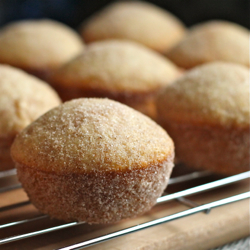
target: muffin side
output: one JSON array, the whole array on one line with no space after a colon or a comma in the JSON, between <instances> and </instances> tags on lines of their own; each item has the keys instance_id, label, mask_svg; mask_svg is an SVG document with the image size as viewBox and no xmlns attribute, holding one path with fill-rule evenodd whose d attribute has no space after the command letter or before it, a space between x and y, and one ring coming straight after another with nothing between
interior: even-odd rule
<instances>
[{"instance_id":1,"label":"muffin side","mask_svg":"<svg viewBox=\"0 0 250 250\"><path fill-rule=\"evenodd\" d=\"M107 172L89 172L81 175L73 174L68 174L60 175L56 173L49 173L32 169L19 164L16 165L18 173L19 179L23 185L25 190L29 190L28 195L32 203L42 212L58 219L69 221L86 221L89 223L113 223L128 218L132 218L148 211L156 202L157 198L161 196L167 184L173 166L172 159L167 159L165 161L156 165L131 170Z\"/></svg>"},{"instance_id":2,"label":"muffin side","mask_svg":"<svg viewBox=\"0 0 250 250\"><path fill-rule=\"evenodd\" d=\"M9 24L0 30L0 63L8 64L19 68L44 79L51 73L51 71L57 68L82 52L84 45L77 33L65 25L56 21L43 19L39 20L20 21Z\"/></svg>"}]
</instances>

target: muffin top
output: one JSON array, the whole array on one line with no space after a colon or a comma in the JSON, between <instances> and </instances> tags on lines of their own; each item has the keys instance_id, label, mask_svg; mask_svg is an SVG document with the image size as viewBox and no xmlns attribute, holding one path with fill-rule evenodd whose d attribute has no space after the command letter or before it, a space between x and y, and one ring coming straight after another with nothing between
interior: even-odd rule
<instances>
[{"instance_id":1,"label":"muffin top","mask_svg":"<svg viewBox=\"0 0 250 250\"><path fill-rule=\"evenodd\" d=\"M49 85L42 81L34 77L29 75L22 71L13 67L4 65L0 65L0 137L14 136L33 121L41 115L50 109L53 108L61 103L60 99L56 93Z\"/></svg>"},{"instance_id":2,"label":"muffin top","mask_svg":"<svg viewBox=\"0 0 250 250\"><path fill-rule=\"evenodd\" d=\"M79 35L68 27L58 22L50 20L30 20L28 21L21 21L10 24L4 27L0 32L0 62L25 69L52 69L57 67L74 57L83 51L83 44Z\"/></svg>"},{"instance_id":3,"label":"muffin top","mask_svg":"<svg viewBox=\"0 0 250 250\"><path fill-rule=\"evenodd\" d=\"M218 62L214 62L200 66L199 66L191 70L170 86L169 85L158 98L157 103L160 119L166 119L174 122L198 125L207 125L229 127L249 127L249 71L247 67L240 65L230 63Z\"/></svg>"},{"instance_id":4,"label":"muffin top","mask_svg":"<svg viewBox=\"0 0 250 250\"><path fill-rule=\"evenodd\" d=\"M116 39L126 39L135 41L160 52L166 51L180 41L184 35L185 29L181 21L170 13L158 7L148 3L136 1L124 2L113 3L96 15L91 18L84 24L81 32L86 42L90 42L98 40L109 39L113 38Z\"/></svg>"},{"instance_id":5,"label":"muffin top","mask_svg":"<svg viewBox=\"0 0 250 250\"><path fill-rule=\"evenodd\" d=\"M172 141L164 130L149 118L138 112L122 104L108 99L87 98L83 98L66 102L62 105L46 113L21 132L16 138L12 147L12 156L15 161L26 166L47 172L66 173L84 173L88 171L94 172L99 171L130 170L147 167L152 164L158 164L173 158L173 145Z\"/></svg>"},{"instance_id":6,"label":"muffin top","mask_svg":"<svg viewBox=\"0 0 250 250\"><path fill-rule=\"evenodd\" d=\"M169 58L179 66L185 68L191 68L198 65L208 62L217 61L222 61L238 63L249 67L249 30L237 24L225 21L210 21L193 27L185 38L171 50L167 54L168 58Z\"/></svg>"},{"instance_id":7,"label":"muffin top","mask_svg":"<svg viewBox=\"0 0 250 250\"><path fill-rule=\"evenodd\" d=\"M70 61L55 72L52 76L51 80L55 85L91 90L107 91L119 93L121 92L136 93L145 93L150 92L168 84L174 80L180 73L176 66L162 56L139 44L130 41L114 40L107 40L94 43L86 47L86 49L83 54Z\"/></svg>"}]
</instances>

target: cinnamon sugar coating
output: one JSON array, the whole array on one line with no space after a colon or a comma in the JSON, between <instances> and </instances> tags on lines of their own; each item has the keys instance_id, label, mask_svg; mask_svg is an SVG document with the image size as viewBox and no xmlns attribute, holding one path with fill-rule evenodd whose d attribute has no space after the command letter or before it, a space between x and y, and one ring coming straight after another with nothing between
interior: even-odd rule
<instances>
[{"instance_id":1,"label":"cinnamon sugar coating","mask_svg":"<svg viewBox=\"0 0 250 250\"><path fill-rule=\"evenodd\" d=\"M249 30L237 24L225 21L211 21L194 26L183 40L181 41L166 54L168 58L180 67L189 69L196 66L202 64L214 61L222 61L236 63L244 65L248 67L250 66L249 57Z\"/></svg>"},{"instance_id":2,"label":"cinnamon sugar coating","mask_svg":"<svg viewBox=\"0 0 250 250\"><path fill-rule=\"evenodd\" d=\"M247 68L240 65L228 63L217 62L203 65L196 68L190 71L170 86L169 85L157 99L158 117L158 121L169 133L176 145L176 149L177 157L188 165L197 168L206 168L222 174L234 174L249 170L249 149L250 145L249 128L249 119L250 115L249 100L249 72Z\"/></svg>"},{"instance_id":3,"label":"cinnamon sugar coating","mask_svg":"<svg viewBox=\"0 0 250 250\"><path fill-rule=\"evenodd\" d=\"M12 147L12 153L14 160L27 166L38 169L43 171L61 173L84 173L94 169L107 171L112 170L132 169L135 167L143 167L163 161L173 150L173 145L171 140L163 129L151 120L138 112L122 104L106 99L85 98L69 101L48 112L22 131L17 137Z\"/></svg>"},{"instance_id":4,"label":"cinnamon sugar coating","mask_svg":"<svg viewBox=\"0 0 250 250\"><path fill-rule=\"evenodd\" d=\"M22 71L13 67L4 65L0 65L0 167L1 170L13 167L9 152L11 144L18 133L38 117L50 109L55 107L61 103L60 99L54 90L46 83L34 77L29 75Z\"/></svg>"},{"instance_id":5,"label":"cinnamon sugar coating","mask_svg":"<svg viewBox=\"0 0 250 250\"><path fill-rule=\"evenodd\" d=\"M49 72L65 63L72 58L81 53L84 47L80 37L71 29L65 25L55 21L43 19L41 20L34 20L14 22L6 26L0 30L0 63L8 64L38 75L39 76L44 77Z\"/></svg>"},{"instance_id":6,"label":"cinnamon sugar coating","mask_svg":"<svg viewBox=\"0 0 250 250\"><path fill-rule=\"evenodd\" d=\"M206 169L219 174L230 175L238 174L242 172L249 171L250 162L249 161L250 156L249 152L250 146L250 139L249 128L231 128L217 127L194 125L195 124L169 122L163 123L160 124L166 129L173 139L176 146L176 154L179 160L183 162L189 167L199 169Z\"/></svg>"},{"instance_id":7,"label":"cinnamon sugar coating","mask_svg":"<svg viewBox=\"0 0 250 250\"><path fill-rule=\"evenodd\" d=\"M92 17L86 22L83 25L81 33L86 42L91 42L99 40L112 39L122 39L131 40L142 44L156 51L163 52L168 50L181 40L185 33L185 28L183 23L176 17L170 13L154 5L144 2L134 1L132 2L123 2L113 3Z\"/></svg>"},{"instance_id":8,"label":"cinnamon sugar coating","mask_svg":"<svg viewBox=\"0 0 250 250\"><path fill-rule=\"evenodd\" d=\"M165 131L150 119L138 112L120 103L106 99L89 99L85 98L67 102L42 116L20 133L12 145L12 156L16 164L19 178L31 200L39 210L54 217L65 220L82 220L92 223L105 223L114 222L124 218L129 218L148 211L154 204L165 188L173 166L174 148L172 141Z\"/></svg>"},{"instance_id":9,"label":"cinnamon sugar coating","mask_svg":"<svg viewBox=\"0 0 250 250\"><path fill-rule=\"evenodd\" d=\"M180 75L180 72L175 65L163 57L141 45L128 41L112 40L93 43L88 46L83 54L77 57L60 68L52 75L50 80L52 85L57 89L61 97L65 100L81 97L107 97L124 103L135 108L142 104L145 106L150 102L158 91L164 86L168 85ZM146 114L151 114L152 112L146 110Z\"/></svg>"}]
</instances>

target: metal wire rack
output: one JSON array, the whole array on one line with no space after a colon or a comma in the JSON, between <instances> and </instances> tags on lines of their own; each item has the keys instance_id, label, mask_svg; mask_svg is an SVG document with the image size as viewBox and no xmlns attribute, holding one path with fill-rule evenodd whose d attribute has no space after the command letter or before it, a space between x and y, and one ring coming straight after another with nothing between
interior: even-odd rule
<instances>
[{"instance_id":1,"label":"metal wire rack","mask_svg":"<svg viewBox=\"0 0 250 250\"><path fill-rule=\"evenodd\" d=\"M211 181L202 184L196 185L186 189L169 194L165 194L157 200L157 204L159 204L175 200L183 204L188 207L186 210L160 218L149 221L113 232L110 233L61 248L61 250L82 249L114 238L128 234L164 223L201 212L209 213L211 209L245 199L250 198L250 192L246 192L205 204L199 205L195 203L191 200L186 198L188 196L211 190L220 188L220 187L242 181L250 177L250 171L225 178L216 179L211 173L207 171L201 172L194 172L183 174L179 176L171 178L169 182L169 186L174 185L181 185L203 179L213 177ZM76 222L66 223L60 222L59 225L48 227L42 229L1 238L0 241L0 246L13 242L49 233L53 233L63 229L75 227L84 224L84 222ZM2 223L0 219L0 236L1 234L1 230L11 229L19 225L24 226L29 223L35 223L43 220L48 219L48 215L38 214L35 217L12 221L7 223ZM20 202L0 207L0 214L13 209L16 209L30 205L30 201L26 200ZM13 184L0 187L0 194L13 190L22 188L19 182ZM15 176L16 174L15 170L0 172L0 180L3 179ZM105 226L109 228L109 225Z\"/></svg>"}]
</instances>

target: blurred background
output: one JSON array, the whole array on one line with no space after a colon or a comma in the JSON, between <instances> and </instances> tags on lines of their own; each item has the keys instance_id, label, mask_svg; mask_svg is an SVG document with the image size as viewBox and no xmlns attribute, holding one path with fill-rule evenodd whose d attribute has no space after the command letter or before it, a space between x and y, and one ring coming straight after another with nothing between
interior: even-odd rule
<instances>
[{"instance_id":1,"label":"blurred background","mask_svg":"<svg viewBox=\"0 0 250 250\"><path fill-rule=\"evenodd\" d=\"M49 18L57 20L67 24L72 27L77 29L79 25L83 20L110 3L116 1L108 0L0 0L0 27L11 21L32 18ZM250 0L157 0L151 1L147 1L155 4L171 12L181 19L188 27L199 22L212 19L222 19L238 23L250 29Z\"/></svg>"}]
</instances>

